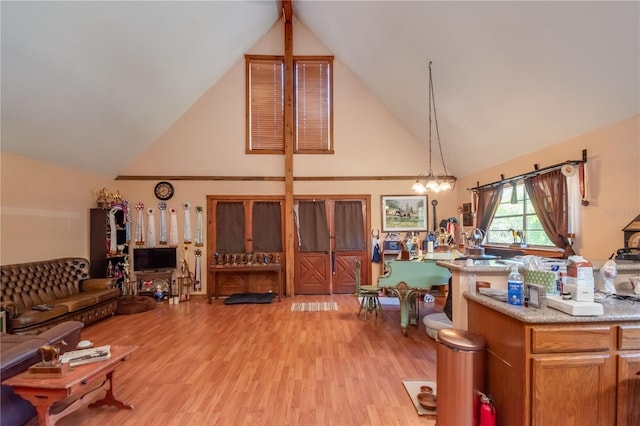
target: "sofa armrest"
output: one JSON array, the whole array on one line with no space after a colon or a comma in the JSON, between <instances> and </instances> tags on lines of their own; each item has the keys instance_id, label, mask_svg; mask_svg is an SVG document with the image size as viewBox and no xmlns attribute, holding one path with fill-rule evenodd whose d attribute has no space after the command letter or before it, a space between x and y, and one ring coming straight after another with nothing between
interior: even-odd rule
<instances>
[{"instance_id":1,"label":"sofa armrest","mask_svg":"<svg viewBox=\"0 0 640 426\"><path fill-rule=\"evenodd\" d=\"M50 344L54 344L62 340L64 340L67 346L61 348L61 354L70 350L75 350L81 336L81 331L84 327L84 323L77 321L67 321L58 324L44 331L37 336L40 338L46 339Z\"/></svg>"},{"instance_id":2,"label":"sofa armrest","mask_svg":"<svg viewBox=\"0 0 640 426\"><path fill-rule=\"evenodd\" d=\"M17 305L13 302L9 301L5 301L0 303L0 310L5 311L7 314L7 319L13 318L17 317L19 313Z\"/></svg>"},{"instance_id":3,"label":"sofa armrest","mask_svg":"<svg viewBox=\"0 0 640 426\"><path fill-rule=\"evenodd\" d=\"M82 281L81 286L81 291L100 290L111 289L115 287L115 282L116 282L114 278L95 278L93 279L89 279Z\"/></svg>"}]
</instances>

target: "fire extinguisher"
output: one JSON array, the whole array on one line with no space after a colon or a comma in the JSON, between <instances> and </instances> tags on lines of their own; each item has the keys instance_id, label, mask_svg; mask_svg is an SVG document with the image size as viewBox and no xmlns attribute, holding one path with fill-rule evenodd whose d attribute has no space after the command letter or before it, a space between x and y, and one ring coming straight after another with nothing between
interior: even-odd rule
<instances>
[{"instance_id":1,"label":"fire extinguisher","mask_svg":"<svg viewBox=\"0 0 640 426\"><path fill-rule=\"evenodd\" d=\"M493 406L493 401L491 397L486 395L482 394L480 398L481 402L480 411L480 426L496 426L496 412L494 404Z\"/></svg>"}]
</instances>

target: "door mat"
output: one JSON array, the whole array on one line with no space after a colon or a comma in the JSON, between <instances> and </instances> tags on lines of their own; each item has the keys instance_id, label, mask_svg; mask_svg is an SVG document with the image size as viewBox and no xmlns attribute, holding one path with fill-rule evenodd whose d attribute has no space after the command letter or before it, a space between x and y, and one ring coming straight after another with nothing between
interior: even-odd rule
<instances>
[{"instance_id":1,"label":"door mat","mask_svg":"<svg viewBox=\"0 0 640 426\"><path fill-rule=\"evenodd\" d=\"M291 308L291 312L307 312L330 311L338 311L338 306L337 302L305 302L303 303L292 303Z\"/></svg>"},{"instance_id":2,"label":"door mat","mask_svg":"<svg viewBox=\"0 0 640 426\"><path fill-rule=\"evenodd\" d=\"M229 305L238 304L266 304L271 303L276 296L276 293L238 293L230 296L224 300L223 304Z\"/></svg>"},{"instance_id":3,"label":"door mat","mask_svg":"<svg viewBox=\"0 0 640 426\"><path fill-rule=\"evenodd\" d=\"M436 415L437 409L433 410L428 410L422 407L417 400L417 396L420 391L420 386L428 386L432 388L434 395L437 395L437 391L436 382L431 380L425 379L403 379L402 381L406 391L410 398L419 416L423 416L427 415L431 416Z\"/></svg>"}]
</instances>

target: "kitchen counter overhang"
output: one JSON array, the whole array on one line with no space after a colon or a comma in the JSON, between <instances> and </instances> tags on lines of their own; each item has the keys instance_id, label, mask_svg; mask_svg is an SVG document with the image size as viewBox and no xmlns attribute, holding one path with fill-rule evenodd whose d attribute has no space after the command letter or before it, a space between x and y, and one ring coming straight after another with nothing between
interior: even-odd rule
<instances>
[{"instance_id":1,"label":"kitchen counter overhang","mask_svg":"<svg viewBox=\"0 0 640 426\"><path fill-rule=\"evenodd\" d=\"M488 281L493 289L507 289L507 276L511 268L511 263L504 263L499 260L492 260L474 261L474 265L469 265L463 260L439 260L436 264L450 270L452 275L452 301L453 327L464 330L468 330L468 323L467 300L464 295L476 281ZM631 293L632 289L629 281L629 277L640 274L640 262L626 261L616 261L618 274L615 283L619 292ZM596 286L598 288L600 277L599 270L607 260L596 260L592 261ZM636 310L640 315L640 301L633 305L628 302L624 302L629 304L630 308ZM571 316L558 311L562 315Z\"/></svg>"},{"instance_id":2,"label":"kitchen counter overhang","mask_svg":"<svg viewBox=\"0 0 640 426\"><path fill-rule=\"evenodd\" d=\"M601 302L603 307L604 312L602 315L590 316L573 316L550 307L545 307L537 308L512 305L498 300L491 297L467 291L462 295L467 299L472 300L522 322L529 323L580 323L601 322L640 321L640 299L635 301L630 299L620 300L610 297Z\"/></svg>"}]
</instances>

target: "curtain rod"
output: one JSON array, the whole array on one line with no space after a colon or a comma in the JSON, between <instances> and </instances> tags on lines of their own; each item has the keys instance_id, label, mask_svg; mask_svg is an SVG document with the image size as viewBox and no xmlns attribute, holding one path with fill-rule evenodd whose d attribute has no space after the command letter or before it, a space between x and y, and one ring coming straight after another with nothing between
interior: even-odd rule
<instances>
[{"instance_id":1,"label":"curtain rod","mask_svg":"<svg viewBox=\"0 0 640 426\"><path fill-rule=\"evenodd\" d=\"M483 188L495 186L502 183L526 178L532 177L540 174L546 172L558 169L568 164L579 164L587 162L587 150L583 148L582 153L582 160L568 160L564 162L555 164L544 168L540 169L538 163L534 164L534 170L530 172L525 173L508 178L505 178L503 174L501 175L501 179L497 181L482 185L480 185L478 180L476 187L466 188L471 191L478 190Z\"/></svg>"}]
</instances>

